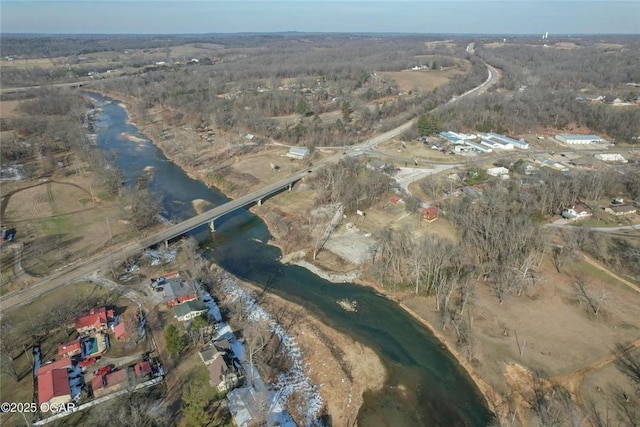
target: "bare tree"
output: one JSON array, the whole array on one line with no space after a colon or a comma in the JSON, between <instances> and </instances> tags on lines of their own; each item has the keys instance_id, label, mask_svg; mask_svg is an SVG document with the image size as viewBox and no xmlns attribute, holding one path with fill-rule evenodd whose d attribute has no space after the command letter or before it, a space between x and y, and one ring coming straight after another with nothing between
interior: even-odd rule
<instances>
[{"instance_id":1,"label":"bare tree","mask_svg":"<svg viewBox=\"0 0 640 427\"><path fill-rule=\"evenodd\" d=\"M617 353L617 357L614 363L618 370L630 378L636 385L640 385L640 349L629 346L625 346L619 343L615 347Z\"/></svg>"},{"instance_id":2,"label":"bare tree","mask_svg":"<svg viewBox=\"0 0 640 427\"><path fill-rule=\"evenodd\" d=\"M5 374L11 378L17 383L20 379L19 374L15 365L13 354L13 347L12 343L14 342L12 338L9 334L10 326L11 328L10 322L5 320L0 323L0 373Z\"/></svg>"},{"instance_id":3,"label":"bare tree","mask_svg":"<svg viewBox=\"0 0 640 427\"><path fill-rule=\"evenodd\" d=\"M249 358L250 377L252 388L254 385L254 375L255 365L258 361L262 352L267 346L273 334L269 329L268 325L263 321L258 321L254 322L246 322L243 334Z\"/></svg>"},{"instance_id":4,"label":"bare tree","mask_svg":"<svg viewBox=\"0 0 640 427\"><path fill-rule=\"evenodd\" d=\"M606 294L603 288L599 296L595 297L588 288L588 281L583 275L579 274L573 277L572 282L577 298L581 303L585 303L587 307L593 311L594 315L598 315L602 306L602 305L606 298Z\"/></svg>"}]
</instances>

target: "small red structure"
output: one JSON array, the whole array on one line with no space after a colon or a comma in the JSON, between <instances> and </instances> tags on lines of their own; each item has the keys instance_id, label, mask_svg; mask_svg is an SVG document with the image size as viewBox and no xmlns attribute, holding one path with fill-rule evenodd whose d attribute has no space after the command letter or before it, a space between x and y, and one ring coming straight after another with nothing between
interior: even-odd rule
<instances>
[{"instance_id":1,"label":"small red structure","mask_svg":"<svg viewBox=\"0 0 640 427\"><path fill-rule=\"evenodd\" d=\"M126 329L124 322L120 323L114 327L114 333L115 337L117 340L126 339L130 336L129 335Z\"/></svg>"},{"instance_id":2,"label":"small red structure","mask_svg":"<svg viewBox=\"0 0 640 427\"><path fill-rule=\"evenodd\" d=\"M97 362L98 359L95 357L90 357L90 358L80 361L78 365L82 368L88 367L89 366Z\"/></svg>"},{"instance_id":3,"label":"small red structure","mask_svg":"<svg viewBox=\"0 0 640 427\"><path fill-rule=\"evenodd\" d=\"M79 339L78 339L62 344L58 345L58 354L60 358L66 358L74 356L80 354L82 347Z\"/></svg>"},{"instance_id":4,"label":"small red structure","mask_svg":"<svg viewBox=\"0 0 640 427\"><path fill-rule=\"evenodd\" d=\"M397 196L393 196L390 198L390 202L394 204L397 204L401 199L401 198Z\"/></svg>"},{"instance_id":5,"label":"small red structure","mask_svg":"<svg viewBox=\"0 0 640 427\"><path fill-rule=\"evenodd\" d=\"M433 206L426 208L421 211L421 219L430 223L438 219L438 211L437 207Z\"/></svg>"},{"instance_id":6,"label":"small red structure","mask_svg":"<svg viewBox=\"0 0 640 427\"><path fill-rule=\"evenodd\" d=\"M94 371L93 375L96 376L103 376L107 374L111 373L112 369L113 369L111 365L107 365L107 366L102 367L95 371Z\"/></svg>"},{"instance_id":7,"label":"small red structure","mask_svg":"<svg viewBox=\"0 0 640 427\"><path fill-rule=\"evenodd\" d=\"M134 370L136 377L140 377L146 374L151 374L152 370L150 362L146 361L144 361L134 365Z\"/></svg>"}]
</instances>

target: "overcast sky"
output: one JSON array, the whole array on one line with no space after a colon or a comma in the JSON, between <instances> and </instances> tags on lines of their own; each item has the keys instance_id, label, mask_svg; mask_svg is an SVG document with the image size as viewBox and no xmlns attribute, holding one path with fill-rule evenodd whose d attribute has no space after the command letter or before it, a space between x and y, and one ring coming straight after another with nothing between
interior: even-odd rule
<instances>
[{"instance_id":1,"label":"overcast sky","mask_svg":"<svg viewBox=\"0 0 640 427\"><path fill-rule=\"evenodd\" d=\"M66 1L0 0L0 21L2 33L103 33L136 34L146 33L183 34L298 31L303 32L397 32L420 33L507 34L540 34L547 31L552 34L605 33L640 34L640 0L610 1L575 0L571 1L539 0L467 1L454 0L440 1L394 1L348 0L322 1L300 0L278 1L211 0L187 1L70 0Z\"/></svg>"}]
</instances>

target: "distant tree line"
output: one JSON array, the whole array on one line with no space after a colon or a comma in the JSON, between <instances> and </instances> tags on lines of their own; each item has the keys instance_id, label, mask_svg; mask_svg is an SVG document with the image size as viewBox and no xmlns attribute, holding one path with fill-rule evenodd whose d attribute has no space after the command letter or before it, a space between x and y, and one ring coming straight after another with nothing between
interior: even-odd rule
<instances>
[{"instance_id":1,"label":"distant tree line","mask_svg":"<svg viewBox=\"0 0 640 427\"><path fill-rule=\"evenodd\" d=\"M624 84L640 81L640 71L636 65L640 59L637 39L630 38L623 49L612 50L589 45L573 49L558 49L539 45L511 44L490 48L477 47L477 54L489 63L502 70L502 76L498 85L511 93L494 93L480 97L462 99L454 105L440 109L437 114L444 127L455 129L466 129L520 134L536 132L540 127L569 132L575 127L586 127L596 132L605 134L620 142L638 142L632 138L640 135L640 110L636 108L614 108L610 106L588 102L587 97L615 95L633 102L640 92Z\"/></svg>"}]
</instances>

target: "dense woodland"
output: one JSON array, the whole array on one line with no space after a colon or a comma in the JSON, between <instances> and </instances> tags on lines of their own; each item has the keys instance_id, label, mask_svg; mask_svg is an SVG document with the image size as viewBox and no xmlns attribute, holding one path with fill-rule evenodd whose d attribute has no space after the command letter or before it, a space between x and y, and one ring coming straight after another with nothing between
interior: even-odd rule
<instances>
[{"instance_id":1,"label":"dense woodland","mask_svg":"<svg viewBox=\"0 0 640 427\"><path fill-rule=\"evenodd\" d=\"M498 91L484 97L463 99L453 107L445 108L439 111L439 116L444 126L452 129L493 130L512 134L533 133L543 129L565 131L578 127L587 128L594 132L601 133L621 142L634 142L633 137L640 135L640 110L636 107L615 107L587 102L587 97L612 96L634 103L640 95L640 89L626 84L640 82L640 70L637 65L640 61L639 41L633 37L624 48L602 48L590 45L571 49L561 49L531 44L507 44L497 47L477 49L477 55L503 72Z\"/></svg>"}]
</instances>

